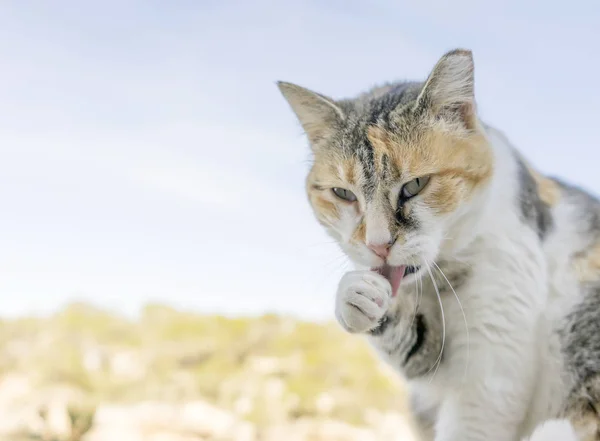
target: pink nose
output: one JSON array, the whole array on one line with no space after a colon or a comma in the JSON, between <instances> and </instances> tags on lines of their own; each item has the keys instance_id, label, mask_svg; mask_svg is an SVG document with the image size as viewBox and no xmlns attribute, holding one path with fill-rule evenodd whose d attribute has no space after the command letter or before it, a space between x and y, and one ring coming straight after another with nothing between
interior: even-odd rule
<instances>
[{"instance_id":1,"label":"pink nose","mask_svg":"<svg viewBox=\"0 0 600 441\"><path fill-rule=\"evenodd\" d=\"M367 245L375 254L384 259L388 257L391 244L367 244Z\"/></svg>"}]
</instances>

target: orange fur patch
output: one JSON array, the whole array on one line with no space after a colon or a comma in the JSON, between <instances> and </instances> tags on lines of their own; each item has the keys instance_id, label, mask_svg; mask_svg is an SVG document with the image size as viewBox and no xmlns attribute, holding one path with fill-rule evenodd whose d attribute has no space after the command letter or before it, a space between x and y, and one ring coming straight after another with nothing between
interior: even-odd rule
<instances>
[{"instance_id":1,"label":"orange fur patch","mask_svg":"<svg viewBox=\"0 0 600 441\"><path fill-rule=\"evenodd\" d=\"M598 418L598 416L590 412L570 417L569 420L573 426L574 429L577 436L578 441L598 441L600 438L600 428Z\"/></svg>"},{"instance_id":2,"label":"orange fur patch","mask_svg":"<svg viewBox=\"0 0 600 441\"><path fill-rule=\"evenodd\" d=\"M364 221L361 221L359 225L354 232L352 236L352 240L357 243L362 243L366 242L366 225Z\"/></svg>"},{"instance_id":3,"label":"orange fur patch","mask_svg":"<svg viewBox=\"0 0 600 441\"><path fill-rule=\"evenodd\" d=\"M590 282L600 280L600 242L597 242L586 251L575 255L572 264L574 270L577 278L580 282Z\"/></svg>"},{"instance_id":4,"label":"orange fur patch","mask_svg":"<svg viewBox=\"0 0 600 441\"><path fill-rule=\"evenodd\" d=\"M329 199L324 193L323 189L316 186L313 181L313 174L311 171L306 181L306 189L309 199L318 221L324 225L330 225L336 222L339 218L339 212L336 204Z\"/></svg>"},{"instance_id":5,"label":"orange fur patch","mask_svg":"<svg viewBox=\"0 0 600 441\"><path fill-rule=\"evenodd\" d=\"M491 177L493 168L493 159L491 150L483 136L474 135L467 139L454 139L445 134L433 131L423 134L417 142L409 143L390 133L378 127L371 127L368 131L368 137L373 146L376 158L384 154L388 156L396 168L401 171L406 181L418 177L431 175L430 188L424 191L423 198L429 205L439 213L447 213L453 211L461 201L468 199L473 190Z\"/></svg>"},{"instance_id":6,"label":"orange fur patch","mask_svg":"<svg viewBox=\"0 0 600 441\"><path fill-rule=\"evenodd\" d=\"M553 180L544 176L536 171L532 171L532 175L537 184L539 196L540 196L541 200L551 207L556 205L560 198L560 188L558 184Z\"/></svg>"},{"instance_id":7,"label":"orange fur patch","mask_svg":"<svg viewBox=\"0 0 600 441\"><path fill-rule=\"evenodd\" d=\"M356 180L355 171L356 164L355 160L351 159L345 159L342 164L342 167L344 176L343 176L345 181L351 184L355 184Z\"/></svg>"},{"instance_id":8,"label":"orange fur patch","mask_svg":"<svg viewBox=\"0 0 600 441\"><path fill-rule=\"evenodd\" d=\"M523 159L522 159L536 183L540 199L550 207L555 206L558 202L560 198L560 188L558 183L540 173L536 170L528 163Z\"/></svg>"}]
</instances>

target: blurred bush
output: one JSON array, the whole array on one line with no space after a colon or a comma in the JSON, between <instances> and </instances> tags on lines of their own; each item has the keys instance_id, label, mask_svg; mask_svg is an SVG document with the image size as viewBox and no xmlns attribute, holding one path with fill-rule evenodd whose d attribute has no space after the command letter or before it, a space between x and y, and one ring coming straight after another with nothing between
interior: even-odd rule
<instances>
[{"instance_id":1,"label":"blurred bush","mask_svg":"<svg viewBox=\"0 0 600 441\"><path fill-rule=\"evenodd\" d=\"M31 396L20 396L27 403L44 402L44 391L62 390L67 416L62 438L50 438L42 432L34 436L59 441L78 441L93 426L94 409L104 404L123 405L147 402L169 403L176 405L200 400L234 416L260 430L292 421L320 420L327 419L358 426L371 425L372 415L390 412L405 413L403 388L396 377L380 364L360 337L347 335L332 323L310 323L273 315L251 318L231 318L182 312L163 305L149 305L143 309L138 320L133 321L84 304L72 304L52 317L3 320L0 324L0 373L6 377L26 379ZM0 407L7 392L0 382Z\"/></svg>"}]
</instances>

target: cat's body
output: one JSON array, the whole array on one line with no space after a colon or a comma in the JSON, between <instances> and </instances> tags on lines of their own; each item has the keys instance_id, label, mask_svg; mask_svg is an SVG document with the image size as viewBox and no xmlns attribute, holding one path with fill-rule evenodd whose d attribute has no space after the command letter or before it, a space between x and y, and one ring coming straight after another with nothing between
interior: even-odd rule
<instances>
[{"instance_id":1,"label":"cat's body","mask_svg":"<svg viewBox=\"0 0 600 441\"><path fill-rule=\"evenodd\" d=\"M387 319L370 333L368 338L383 358L397 368L409 381L412 391L414 410L426 428L445 423L437 420L439 409L447 396L466 396L465 381L472 387L478 380L499 382L481 387L487 397L474 397L475 415L485 429L480 439L516 439L531 432L542 421L565 414L569 409L562 409L568 398L585 399L584 394L568 396L579 385L583 386L600 371L600 203L588 194L567 184L537 176L539 185L546 186L547 194L540 196L532 173L502 135L490 128L486 128L497 155L495 176L488 197L493 201L475 225L469 225L478 236L473 243L460 252L449 256L439 255L437 264L430 264L435 285L427 272L422 281L401 285L396 310L388 311L386 317L404 317L396 327L412 323L413 330L392 328ZM414 307L420 301L417 316L435 317L433 335L422 337L421 348L408 358L408 352L415 347L418 333ZM446 332L443 356L437 365L441 347L441 317L436 288L439 292L445 315ZM581 417L595 419L595 412L584 407ZM498 419L498 427L493 426L495 412L503 412L507 417ZM447 428L439 430L450 434L454 429ZM489 374L497 370L496 380ZM525 232L519 226L530 227ZM444 424L453 425L451 419Z\"/></svg>"},{"instance_id":2,"label":"cat's body","mask_svg":"<svg viewBox=\"0 0 600 441\"><path fill-rule=\"evenodd\" d=\"M316 157L307 181L307 191L316 216L359 268L342 277L336 299L336 317L347 331L365 334L382 358L408 380L413 398L413 409L425 433L440 441L515 441L531 434L542 421L562 417L574 426L579 440L599 439L600 379L600 203L584 191L536 173L500 132L479 122L475 111L472 58L468 51L454 51L442 57L425 83L401 83L380 87L354 100L336 101L284 82L280 87L304 126ZM548 429L540 437L558 433Z\"/></svg>"}]
</instances>

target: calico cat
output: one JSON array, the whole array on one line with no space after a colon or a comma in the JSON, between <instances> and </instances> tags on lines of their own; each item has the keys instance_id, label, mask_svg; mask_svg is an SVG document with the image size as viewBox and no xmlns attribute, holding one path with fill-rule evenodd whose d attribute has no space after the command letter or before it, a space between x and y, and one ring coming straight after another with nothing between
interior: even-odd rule
<instances>
[{"instance_id":1,"label":"calico cat","mask_svg":"<svg viewBox=\"0 0 600 441\"><path fill-rule=\"evenodd\" d=\"M539 174L500 132L479 120L474 96L474 65L471 51L458 49L443 55L424 82L403 82L377 87L352 99L336 100L287 82L277 84L298 118L308 138L314 158L305 186L316 217L358 268L342 276L336 296L335 316L346 331L365 335L383 359L404 376L410 389L413 410L426 436L437 441L513 441L521 439L599 440L600 376L600 204L593 196L571 184Z\"/></svg>"}]
</instances>

